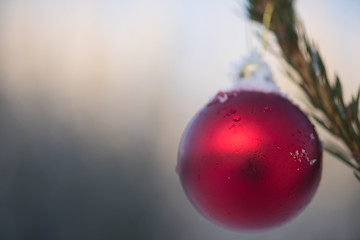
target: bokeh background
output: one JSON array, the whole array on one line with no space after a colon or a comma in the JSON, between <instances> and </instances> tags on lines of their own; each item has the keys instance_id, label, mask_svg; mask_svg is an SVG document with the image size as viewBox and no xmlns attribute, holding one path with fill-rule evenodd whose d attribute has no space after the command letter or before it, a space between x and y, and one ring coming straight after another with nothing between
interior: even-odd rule
<instances>
[{"instance_id":1,"label":"bokeh background","mask_svg":"<svg viewBox=\"0 0 360 240\"><path fill-rule=\"evenodd\" d=\"M248 42L250 31L241 1L229 0L27 0L0 0L0 239L72 240L87 239L259 239L360 239L360 186L349 169L337 160L325 154L322 180L317 194L306 210L296 219L280 228L260 233L238 233L216 226L199 215L186 198L175 172L178 143L186 124L214 93L231 85L228 75L231 64L249 53ZM297 8L309 34L319 47L326 61L330 73L337 72L343 79L344 90L347 97L355 93L360 84L359 45L360 2L355 0L297 0ZM272 67L278 83L283 90L298 101L300 96L288 79L283 77L281 68L268 53L266 59Z\"/></svg>"}]
</instances>

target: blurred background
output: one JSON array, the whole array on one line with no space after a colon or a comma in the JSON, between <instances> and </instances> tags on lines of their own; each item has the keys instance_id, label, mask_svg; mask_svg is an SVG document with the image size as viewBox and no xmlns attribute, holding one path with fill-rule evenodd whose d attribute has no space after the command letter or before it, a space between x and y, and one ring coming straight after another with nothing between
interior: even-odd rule
<instances>
[{"instance_id":1,"label":"blurred background","mask_svg":"<svg viewBox=\"0 0 360 240\"><path fill-rule=\"evenodd\" d=\"M231 64L249 53L248 42L250 32L242 1L228 0L130 0L0 0L0 239L48 239L55 240L90 239L346 239L360 239L360 186L349 169L337 160L325 154L322 180L316 196L304 212L293 221L277 229L258 233L238 233L218 227L199 215L186 198L175 171L178 143L186 124L214 93L231 85L228 75ZM342 78L346 97L353 95L360 84L359 43L360 2L355 0L297 0L297 8L310 36L320 48L330 73L337 72ZM272 67L279 86L298 102L296 89L282 74L281 66L268 53L266 59Z\"/></svg>"}]
</instances>

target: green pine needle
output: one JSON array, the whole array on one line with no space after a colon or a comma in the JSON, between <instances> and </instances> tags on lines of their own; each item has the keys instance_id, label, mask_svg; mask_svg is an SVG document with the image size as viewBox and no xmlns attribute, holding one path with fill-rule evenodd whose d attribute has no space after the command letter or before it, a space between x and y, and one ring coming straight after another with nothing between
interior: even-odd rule
<instances>
[{"instance_id":1,"label":"green pine needle","mask_svg":"<svg viewBox=\"0 0 360 240\"><path fill-rule=\"evenodd\" d=\"M354 170L355 177L360 181L360 128L359 111L360 89L357 94L349 103L345 102L343 96L343 89L340 78L336 75L332 85L327 73L326 67L318 49L311 44L304 30L304 26L297 16L294 6L294 0L248 0L247 5L248 17L252 20L262 24L264 12L267 4L273 4L274 9L269 28L273 33L281 50L283 59L287 64L290 69L298 75L297 78L301 81L295 81L303 91L313 106L321 116L312 114L315 121L327 131L344 143L352 155L352 159L349 159L339 152L340 147L333 145L326 146L326 150L348 166ZM294 79L293 73L291 78Z\"/></svg>"}]
</instances>

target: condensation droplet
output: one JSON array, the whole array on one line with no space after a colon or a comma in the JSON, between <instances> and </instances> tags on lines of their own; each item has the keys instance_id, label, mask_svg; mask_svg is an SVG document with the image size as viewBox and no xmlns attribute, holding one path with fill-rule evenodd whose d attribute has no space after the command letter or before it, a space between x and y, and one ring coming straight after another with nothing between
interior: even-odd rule
<instances>
[{"instance_id":1,"label":"condensation droplet","mask_svg":"<svg viewBox=\"0 0 360 240\"><path fill-rule=\"evenodd\" d=\"M315 136L312 132L310 135L311 140L315 140Z\"/></svg>"},{"instance_id":2,"label":"condensation droplet","mask_svg":"<svg viewBox=\"0 0 360 240\"><path fill-rule=\"evenodd\" d=\"M239 115L237 115L233 117L233 121L238 122L242 119L241 118Z\"/></svg>"},{"instance_id":3,"label":"condensation droplet","mask_svg":"<svg viewBox=\"0 0 360 240\"><path fill-rule=\"evenodd\" d=\"M230 109L228 113L227 111L226 115L225 113L223 117L225 118L229 117L237 112L235 111L237 110L231 109Z\"/></svg>"},{"instance_id":4,"label":"condensation droplet","mask_svg":"<svg viewBox=\"0 0 360 240\"><path fill-rule=\"evenodd\" d=\"M271 112L272 111L271 107L265 107L264 110L264 112Z\"/></svg>"},{"instance_id":5,"label":"condensation droplet","mask_svg":"<svg viewBox=\"0 0 360 240\"><path fill-rule=\"evenodd\" d=\"M318 160L316 159L311 159L313 160L309 160L311 161L309 162L311 166Z\"/></svg>"},{"instance_id":6,"label":"condensation droplet","mask_svg":"<svg viewBox=\"0 0 360 240\"><path fill-rule=\"evenodd\" d=\"M279 151L283 149L279 146L276 146L276 150L280 150ZM291 153L290 154L291 156Z\"/></svg>"}]
</instances>

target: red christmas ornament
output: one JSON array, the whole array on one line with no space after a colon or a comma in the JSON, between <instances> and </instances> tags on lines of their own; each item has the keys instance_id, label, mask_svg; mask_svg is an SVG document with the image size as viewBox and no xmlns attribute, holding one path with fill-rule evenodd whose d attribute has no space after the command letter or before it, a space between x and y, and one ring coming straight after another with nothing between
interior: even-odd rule
<instances>
[{"instance_id":1,"label":"red christmas ornament","mask_svg":"<svg viewBox=\"0 0 360 240\"><path fill-rule=\"evenodd\" d=\"M281 225L298 215L310 201L315 193L320 181L322 165L322 147L313 126L301 110L278 92L277 87L273 84L271 74L265 63L259 61L255 56L243 66L240 84L232 90L218 93L195 117L187 127L180 144L177 170L184 189L188 197L197 210L209 220L231 229L256 230L269 228ZM262 85L268 86L263 89Z\"/></svg>"}]
</instances>

